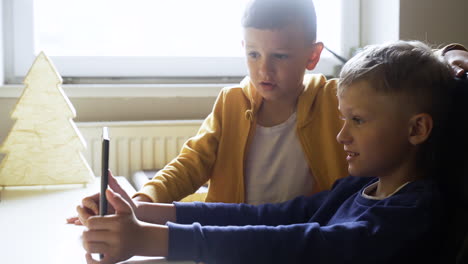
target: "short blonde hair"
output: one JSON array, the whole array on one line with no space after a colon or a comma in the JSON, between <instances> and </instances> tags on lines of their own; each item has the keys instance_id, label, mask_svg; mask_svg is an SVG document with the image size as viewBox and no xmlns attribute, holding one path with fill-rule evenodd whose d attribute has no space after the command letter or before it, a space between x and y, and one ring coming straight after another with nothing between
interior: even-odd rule
<instances>
[{"instance_id":1,"label":"short blonde hair","mask_svg":"<svg viewBox=\"0 0 468 264\"><path fill-rule=\"evenodd\" d=\"M245 10L242 19L242 26L245 28L251 27L250 28L274 30L280 29L294 23L298 23L298 25L303 26L306 41L311 42L316 42L316 36L317 26L315 8L312 0L251 0Z\"/></svg>"},{"instance_id":2,"label":"short blonde hair","mask_svg":"<svg viewBox=\"0 0 468 264\"><path fill-rule=\"evenodd\" d=\"M398 41L379 45L371 45L366 47L360 52L346 63L341 70L337 93L339 97L353 83L363 80L368 81L377 92L394 95L402 95L412 103L412 108L418 111L436 115L438 102L442 101L440 97L447 93L443 90L450 85L453 80L448 64L436 55L429 46L419 41Z\"/></svg>"}]
</instances>

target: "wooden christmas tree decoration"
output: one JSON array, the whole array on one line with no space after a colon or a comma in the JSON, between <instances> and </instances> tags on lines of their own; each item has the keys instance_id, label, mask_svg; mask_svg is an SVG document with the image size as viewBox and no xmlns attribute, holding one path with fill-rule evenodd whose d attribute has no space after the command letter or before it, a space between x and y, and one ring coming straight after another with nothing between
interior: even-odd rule
<instances>
[{"instance_id":1,"label":"wooden christmas tree decoration","mask_svg":"<svg viewBox=\"0 0 468 264\"><path fill-rule=\"evenodd\" d=\"M8 135L0 148L0 152L6 154L0 165L0 186L38 185L84 183L91 182L94 178L94 174L83 156L81 152L86 148L86 144L79 131L72 119L77 116L75 110L68 98L61 87L62 79L47 56L41 52L36 58L24 80L25 88L11 114L11 118L16 121Z\"/></svg>"}]
</instances>

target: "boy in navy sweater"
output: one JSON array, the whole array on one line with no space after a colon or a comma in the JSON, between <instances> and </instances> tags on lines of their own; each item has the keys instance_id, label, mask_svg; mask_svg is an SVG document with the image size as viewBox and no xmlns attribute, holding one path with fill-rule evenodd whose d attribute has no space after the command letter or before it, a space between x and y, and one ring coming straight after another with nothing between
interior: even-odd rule
<instances>
[{"instance_id":1,"label":"boy in navy sweater","mask_svg":"<svg viewBox=\"0 0 468 264\"><path fill-rule=\"evenodd\" d=\"M443 119L446 115L449 86L452 78L447 65L439 60L426 45L419 42L398 42L389 44L367 47L345 65L341 73L338 90L339 110L345 123L337 136L347 154L349 177L337 181L331 190L307 197L302 196L284 203L259 205L208 203L182 203L166 204L142 203L137 206L110 176L110 186L115 191L108 190L107 197L117 214L105 217L91 216L82 208L77 209L88 228L83 234L83 243L86 250L88 263L112 263L126 259L134 255L163 256L176 260L191 260L212 263L424 263L438 260L443 210L443 201L437 178L439 169L437 146L445 139L442 135ZM90 253L104 253L102 261L92 260Z\"/></svg>"}]
</instances>

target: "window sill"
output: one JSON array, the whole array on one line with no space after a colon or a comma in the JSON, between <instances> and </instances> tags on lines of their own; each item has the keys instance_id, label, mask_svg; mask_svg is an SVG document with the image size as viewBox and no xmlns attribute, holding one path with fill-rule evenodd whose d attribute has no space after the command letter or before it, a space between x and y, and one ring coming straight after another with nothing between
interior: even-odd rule
<instances>
[{"instance_id":1,"label":"window sill","mask_svg":"<svg viewBox=\"0 0 468 264\"><path fill-rule=\"evenodd\" d=\"M159 98L182 97L216 97L223 87L229 86L234 84L67 84L62 86L65 93L69 98L131 98L154 97ZM0 87L0 98L18 98L21 94L24 88L24 85L5 85Z\"/></svg>"}]
</instances>

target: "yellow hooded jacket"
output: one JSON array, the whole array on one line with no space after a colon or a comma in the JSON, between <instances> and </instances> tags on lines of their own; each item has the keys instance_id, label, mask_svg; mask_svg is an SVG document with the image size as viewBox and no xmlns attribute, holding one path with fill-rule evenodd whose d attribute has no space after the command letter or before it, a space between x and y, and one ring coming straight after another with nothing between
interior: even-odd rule
<instances>
[{"instance_id":1,"label":"yellow hooded jacket","mask_svg":"<svg viewBox=\"0 0 468 264\"><path fill-rule=\"evenodd\" d=\"M185 143L179 155L156 174L154 178L146 184L138 194L147 196L154 202L167 202L177 201L194 192L210 179L206 202L243 203L245 199L244 166L248 148L255 132L256 114L262 102L262 97L257 93L248 76L240 84L236 86L223 88L218 97L211 112L204 121L197 134ZM343 146L337 142L336 137L342 125L339 115L336 93L337 80L327 80L323 75L315 74L307 74L304 78L305 89L298 99L297 112L297 134L313 176L315 185L314 192L329 189L336 179L347 176L347 166Z\"/></svg>"}]
</instances>

